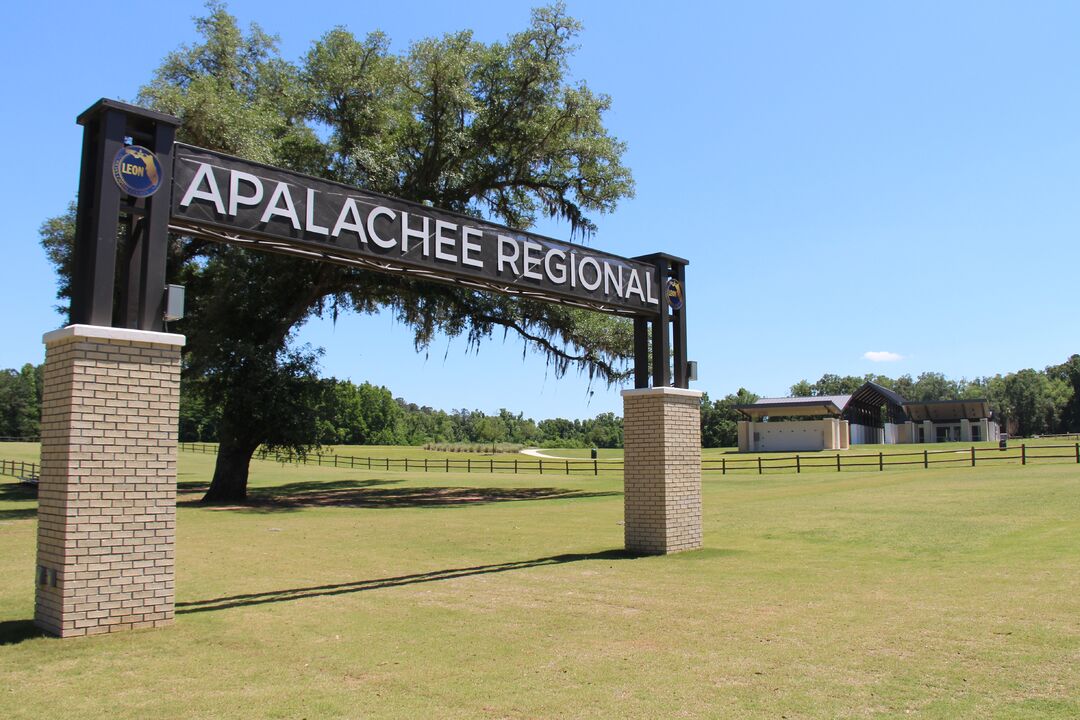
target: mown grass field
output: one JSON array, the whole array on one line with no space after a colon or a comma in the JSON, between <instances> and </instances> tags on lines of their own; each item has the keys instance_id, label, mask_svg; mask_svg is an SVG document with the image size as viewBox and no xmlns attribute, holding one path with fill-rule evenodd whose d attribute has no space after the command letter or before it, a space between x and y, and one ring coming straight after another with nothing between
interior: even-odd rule
<instances>
[{"instance_id":1,"label":"mown grass field","mask_svg":"<svg viewBox=\"0 0 1080 720\"><path fill-rule=\"evenodd\" d=\"M180 454L177 562L177 621L172 628L62 641L41 637L33 630L34 500L8 478L0 478L0 718L357 718L769 717L804 718L922 717L1071 718L1080 716L1080 469L1073 464L705 477L705 550L662 558L627 558L622 552L622 497L619 477L386 472L255 462L251 507L201 507L196 502L212 468L212 455Z\"/></svg>"}]
</instances>

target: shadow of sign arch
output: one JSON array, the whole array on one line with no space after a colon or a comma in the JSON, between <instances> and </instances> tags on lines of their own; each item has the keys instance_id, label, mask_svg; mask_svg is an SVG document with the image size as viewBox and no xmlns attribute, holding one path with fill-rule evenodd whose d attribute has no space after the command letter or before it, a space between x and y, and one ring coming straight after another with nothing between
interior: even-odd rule
<instances>
[{"instance_id":1,"label":"shadow of sign arch","mask_svg":"<svg viewBox=\"0 0 1080 720\"><path fill-rule=\"evenodd\" d=\"M103 98L77 118L84 130L73 268L70 325L47 334L41 440L35 609L35 625L62 637L170 624L175 616L174 567L177 436L181 335L163 332L166 251L170 232L267 251L584 308L633 319L635 389L623 391L625 436L624 531L626 550L644 554L665 554L701 547L700 393L689 389L685 313L685 260L664 253L628 258L424 205L174 142L178 118ZM670 304L669 283L684 289L679 307ZM103 523L124 528L118 532L100 533Z\"/></svg>"}]
</instances>

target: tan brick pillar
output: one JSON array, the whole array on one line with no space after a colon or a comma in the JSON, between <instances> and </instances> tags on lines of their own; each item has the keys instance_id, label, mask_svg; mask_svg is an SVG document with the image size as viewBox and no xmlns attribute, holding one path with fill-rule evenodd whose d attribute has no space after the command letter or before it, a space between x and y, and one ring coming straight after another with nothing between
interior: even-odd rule
<instances>
[{"instance_id":1,"label":"tan brick pillar","mask_svg":"<svg viewBox=\"0 0 1080 720\"><path fill-rule=\"evenodd\" d=\"M662 387L623 391L624 411L624 480L625 546L628 551L644 554L665 554L700 548L702 543L700 404L701 391Z\"/></svg>"},{"instance_id":2,"label":"tan brick pillar","mask_svg":"<svg viewBox=\"0 0 1080 720\"><path fill-rule=\"evenodd\" d=\"M173 620L176 464L181 335L74 324L46 335L41 434L35 624L52 634L67 637L168 624Z\"/></svg>"}]
</instances>

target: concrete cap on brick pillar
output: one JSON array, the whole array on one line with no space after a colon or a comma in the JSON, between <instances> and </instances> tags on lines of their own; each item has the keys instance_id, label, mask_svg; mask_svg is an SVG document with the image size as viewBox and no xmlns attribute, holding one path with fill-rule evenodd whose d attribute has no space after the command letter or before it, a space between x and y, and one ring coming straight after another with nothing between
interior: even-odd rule
<instances>
[{"instance_id":1,"label":"concrete cap on brick pillar","mask_svg":"<svg viewBox=\"0 0 1080 720\"><path fill-rule=\"evenodd\" d=\"M650 388L628 389L621 392L622 397L655 396L668 395L672 396L701 397L704 391L689 389L670 387L658 387L656 388Z\"/></svg>"},{"instance_id":2,"label":"concrete cap on brick pillar","mask_svg":"<svg viewBox=\"0 0 1080 720\"><path fill-rule=\"evenodd\" d=\"M112 340L176 346L181 347L186 344L186 336L179 334L79 324L75 324L43 334L43 343L48 345L72 338Z\"/></svg>"}]
</instances>

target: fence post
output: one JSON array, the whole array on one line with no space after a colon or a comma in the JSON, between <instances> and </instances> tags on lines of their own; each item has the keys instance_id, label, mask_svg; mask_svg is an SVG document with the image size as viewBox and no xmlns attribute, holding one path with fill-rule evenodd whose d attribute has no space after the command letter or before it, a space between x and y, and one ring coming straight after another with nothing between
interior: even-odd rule
<instances>
[{"instance_id":1,"label":"fence post","mask_svg":"<svg viewBox=\"0 0 1080 720\"><path fill-rule=\"evenodd\" d=\"M493 466L494 460L492 457L490 461L490 465L489 472L492 473L493 473L494 469L494 464Z\"/></svg>"},{"instance_id":2,"label":"fence post","mask_svg":"<svg viewBox=\"0 0 1080 720\"><path fill-rule=\"evenodd\" d=\"M450 468L449 467L449 458L446 458L445 461L446 465L445 470L448 474Z\"/></svg>"},{"instance_id":3,"label":"fence post","mask_svg":"<svg viewBox=\"0 0 1080 720\"><path fill-rule=\"evenodd\" d=\"M726 475L726 457L722 457L722 475Z\"/></svg>"},{"instance_id":4,"label":"fence post","mask_svg":"<svg viewBox=\"0 0 1080 720\"><path fill-rule=\"evenodd\" d=\"M405 459L405 471L408 472L409 470L409 459L407 456Z\"/></svg>"},{"instance_id":5,"label":"fence post","mask_svg":"<svg viewBox=\"0 0 1080 720\"><path fill-rule=\"evenodd\" d=\"M390 460L391 459L387 458L385 460L385 468L388 472L389 470L389 466Z\"/></svg>"},{"instance_id":6,"label":"fence post","mask_svg":"<svg viewBox=\"0 0 1080 720\"><path fill-rule=\"evenodd\" d=\"M1022 465L1026 465L1026 444L1021 443L1021 453Z\"/></svg>"},{"instance_id":7,"label":"fence post","mask_svg":"<svg viewBox=\"0 0 1080 720\"><path fill-rule=\"evenodd\" d=\"M539 470L539 474L542 475L543 473L543 461L541 458L538 462Z\"/></svg>"},{"instance_id":8,"label":"fence post","mask_svg":"<svg viewBox=\"0 0 1080 720\"><path fill-rule=\"evenodd\" d=\"M566 475L570 475L570 471L569 460L565 460L565 473Z\"/></svg>"},{"instance_id":9,"label":"fence post","mask_svg":"<svg viewBox=\"0 0 1080 720\"><path fill-rule=\"evenodd\" d=\"M424 459L424 472L427 473L428 471L428 459L426 456Z\"/></svg>"},{"instance_id":10,"label":"fence post","mask_svg":"<svg viewBox=\"0 0 1080 720\"><path fill-rule=\"evenodd\" d=\"M797 453L795 457L796 461L796 466L797 474L802 472L801 471L801 462L800 457Z\"/></svg>"},{"instance_id":11,"label":"fence post","mask_svg":"<svg viewBox=\"0 0 1080 720\"><path fill-rule=\"evenodd\" d=\"M518 460L519 459L515 458L513 467L514 467L514 475L518 474Z\"/></svg>"},{"instance_id":12,"label":"fence post","mask_svg":"<svg viewBox=\"0 0 1080 720\"><path fill-rule=\"evenodd\" d=\"M467 458L467 472L471 474L471 458Z\"/></svg>"},{"instance_id":13,"label":"fence post","mask_svg":"<svg viewBox=\"0 0 1080 720\"><path fill-rule=\"evenodd\" d=\"M883 452L879 450L879 471L883 471L883 465L884 467L883 458Z\"/></svg>"},{"instance_id":14,"label":"fence post","mask_svg":"<svg viewBox=\"0 0 1080 720\"><path fill-rule=\"evenodd\" d=\"M839 453L837 453L836 458L836 463L837 473L841 472L841 457Z\"/></svg>"},{"instance_id":15,"label":"fence post","mask_svg":"<svg viewBox=\"0 0 1080 720\"><path fill-rule=\"evenodd\" d=\"M928 469L928 452L925 448L924 451L924 469Z\"/></svg>"},{"instance_id":16,"label":"fence post","mask_svg":"<svg viewBox=\"0 0 1080 720\"><path fill-rule=\"evenodd\" d=\"M976 450L974 446L972 446L971 449L971 463L972 467L976 467Z\"/></svg>"},{"instance_id":17,"label":"fence post","mask_svg":"<svg viewBox=\"0 0 1080 720\"><path fill-rule=\"evenodd\" d=\"M366 458L367 462L367 469L371 471L372 466L371 462L371 458L370 456Z\"/></svg>"},{"instance_id":18,"label":"fence post","mask_svg":"<svg viewBox=\"0 0 1080 720\"><path fill-rule=\"evenodd\" d=\"M593 461L594 469L594 476L598 476L598 462L595 458Z\"/></svg>"},{"instance_id":19,"label":"fence post","mask_svg":"<svg viewBox=\"0 0 1080 720\"><path fill-rule=\"evenodd\" d=\"M758 456L757 461L758 468L760 476L763 473L762 466L762 460L760 456Z\"/></svg>"},{"instance_id":20,"label":"fence post","mask_svg":"<svg viewBox=\"0 0 1080 720\"><path fill-rule=\"evenodd\" d=\"M1077 464L1080 464L1080 442L1079 442L1075 444L1076 460Z\"/></svg>"}]
</instances>

